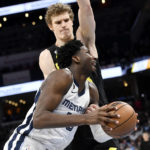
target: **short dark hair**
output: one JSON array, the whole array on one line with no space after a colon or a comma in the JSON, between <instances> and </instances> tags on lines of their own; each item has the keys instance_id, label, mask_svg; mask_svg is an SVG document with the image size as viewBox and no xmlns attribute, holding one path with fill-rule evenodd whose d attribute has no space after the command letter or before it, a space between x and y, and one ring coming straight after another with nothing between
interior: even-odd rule
<instances>
[{"instance_id":1,"label":"short dark hair","mask_svg":"<svg viewBox=\"0 0 150 150\"><path fill-rule=\"evenodd\" d=\"M61 68L65 68L70 66L72 62L72 56L76 54L80 49L83 45L81 42L82 41L76 40L72 40L68 42L63 46L62 46L59 48L57 58L59 67Z\"/></svg>"}]
</instances>

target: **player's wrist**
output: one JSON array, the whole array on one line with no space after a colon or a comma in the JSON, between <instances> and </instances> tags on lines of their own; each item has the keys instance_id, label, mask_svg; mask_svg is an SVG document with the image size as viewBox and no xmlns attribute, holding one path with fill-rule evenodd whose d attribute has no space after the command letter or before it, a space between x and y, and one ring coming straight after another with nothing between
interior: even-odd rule
<instances>
[{"instance_id":1,"label":"player's wrist","mask_svg":"<svg viewBox=\"0 0 150 150\"><path fill-rule=\"evenodd\" d=\"M89 114L84 114L85 120L85 125L89 125L96 124L96 121L92 119L94 118L88 113Z\"/></svg>"},{"instance_id":2,"label":"player's wrist","mask_svg":"<svg viewBox=\"0 0 150 150\"><path fill-rule=\"evenodd\" d=\"M89 115L90 114L84 114L84 123L85 125L89 125L90 124Z\"/></svg>"}]
</instances>

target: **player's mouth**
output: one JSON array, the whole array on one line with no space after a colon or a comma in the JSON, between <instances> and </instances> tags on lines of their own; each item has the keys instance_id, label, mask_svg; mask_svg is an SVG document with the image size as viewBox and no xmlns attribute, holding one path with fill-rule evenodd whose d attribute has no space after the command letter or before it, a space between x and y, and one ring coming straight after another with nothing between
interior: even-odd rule
<instances>
[{"instance_id":1,"label":"player's mouth","mask_svg":"<svg viewBox=\"0 0 150 150\"><path fill-rule=\"evenodd\" d=\"M68 29L64 29L60 31L62 32L60 33L65 33L70 31Z\"/></svg>"}]
</instances>

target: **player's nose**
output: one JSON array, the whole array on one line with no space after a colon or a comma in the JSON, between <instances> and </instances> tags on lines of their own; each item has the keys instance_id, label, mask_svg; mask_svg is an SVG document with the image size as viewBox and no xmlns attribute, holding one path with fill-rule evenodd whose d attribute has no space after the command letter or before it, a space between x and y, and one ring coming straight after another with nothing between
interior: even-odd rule
<instances>
[{"instance_id":1,"label":"player's nose","mask_svg":"<svg viewBox=\"0 0 150 150\"><path fill-rule=\"evenodd\" d=\"M63 28L65 25L66 27L66 22L64 21L63 20L61 24Z\"/></svg>"}]
</instances>

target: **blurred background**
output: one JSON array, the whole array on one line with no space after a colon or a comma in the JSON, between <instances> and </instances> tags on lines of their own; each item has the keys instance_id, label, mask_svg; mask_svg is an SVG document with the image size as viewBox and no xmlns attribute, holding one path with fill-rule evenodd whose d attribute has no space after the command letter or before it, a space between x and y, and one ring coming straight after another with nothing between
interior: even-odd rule
<instances>
[{"instance_id":1,"label":"blurred background","mask_svg":"<svg viewBox=\"0 0 150 150\"><path fill-rule=\"evenodd\" d=\"M139 150L144 140L143 133L150 133L150 0L91 0L96 22L96 45L98 49L99 57L99 61L101 66L103 79L104 79L104 86L109 102L116 100L119 100L127 102L132 105L139 114L140 122L138 126L138 130L129 137L120 140L120 149L124 150L128 148L134 148ZM44 18L47 6L59 1L57 0L0 0L0 128L1 126L0 135L0 149L2 149L3 145L17 125L21 123L24 118L27 111L33 102L34 96L43 79L43 76L38 64L39 54L42 50L51 46L55 41L54 34L47 28ZM69 2L75 14L74 26L75 32L78 26L78 18L77 13L78 7L75 0L61 0L60 2Z\"/></svg>"}]
</instances>

